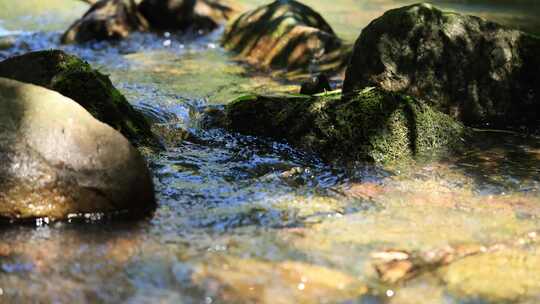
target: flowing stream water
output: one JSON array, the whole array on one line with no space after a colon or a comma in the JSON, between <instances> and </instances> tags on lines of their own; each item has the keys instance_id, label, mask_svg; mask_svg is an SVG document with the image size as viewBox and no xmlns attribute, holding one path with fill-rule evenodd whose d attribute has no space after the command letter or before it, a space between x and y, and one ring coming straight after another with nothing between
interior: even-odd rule
<instances>
[{"instance_id":1,"label":"flowing stream water","mask_svg":"<svg viewBox=\"0 0 540 304\"><path fill-rule=\"evenodd\" d=\"M540 139L503 132L478 132L478 140L461 155L435 162L425 161L386 169L362 164L352 168L326 165L310 155L281 143L214 130L201 130L196 123L200 108L209 104L222 104L244 92L298 91L298 82L276 79L237 63L219 45L220 29L204 37L193 34L135 34L125 41L92 43L76 46L61 46L58 42L61 32L88 8L81 0L0 0L0 35L13 37L16 46L0 51L0 59L33 50L59 48L78 55L108 75L131 102L158 122L176 130L188 129L200 139L194 143L171 137L165 152L146 155L154 176L160 206L150 218L136 222L116 222L89 216L86 223L37 221L35 226L0 226L0 303L461 303L540 302L540 246L535 239L540 227ZM374 253L389 250L426 253L470 246L501 248L469 256L443 267L433 267L400 284L382 283L374 265ZM305 0L331 23L339 36L352 43L365 25L388 9L412 2L393 0ZM539 5L532 1L438 1L444 8L470 13L536 33L540 33ZM247 9L268 1L238 0Z\"/></svg>"}]
</instances>

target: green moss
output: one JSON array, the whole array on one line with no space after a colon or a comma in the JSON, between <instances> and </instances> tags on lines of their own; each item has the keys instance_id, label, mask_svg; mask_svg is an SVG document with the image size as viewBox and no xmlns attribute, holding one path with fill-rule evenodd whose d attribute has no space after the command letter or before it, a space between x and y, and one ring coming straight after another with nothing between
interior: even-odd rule
<instances>
[{"instance_id":1,"label":"green moss","mask_svg":"<svg viewBox=\"0 0 540 304\"><path fill-rule=\"evenodd\" d=\"M76 71L83 71L88 72L92 71L92 69L90 65L77 57L72 55L71 55L66 54L62 56L63 60L58 62L58 67L63 71L75 72ZM51 51L53 53L57 51Z\"/></svg>"},{"instance_id":2,"label":"green moss","mask_svg":"<svg viewBox=\"0 0 540 304\"><path fill-rule=\"evenodd\" d=\"M245 94L247 95L242 95L236 98L235 98L229 102L228 101L229 106L230 106L236 103L247 101L253 101L257 100L258 96L254 94Z\"/></svg>"},{"instance_id":3,"label":"green moss","mask_svg":"<svg viewBox=\"0 0 540 304\"><path fill-rule=\"evenodd\" d=\"M344 157L350 157L377 162L385 162L389 160L408 158L413 154L409 141L410 133L408 126L408 115L402 108L399 100L388 94L376 89L370 88L364 90L346 102L339 104L334 111L335 129L335 141L344 146L342 153Z\"/></svg>"},{"instance_id":4,"label":"green moss","mask_svg":"<svg viewBox=\"0 0 540 304\"><path fill-rule=\"evenodd\" d=\"M111 101L116 104L122 104L125 100L125 98L116 88L112 87L111 88L110 92L111 94Z\"/></svg>"},{"instance_id":5,"label":"green moss","mask_svg":"<svg viewBox=\"0 0 540 304\"><path fill-rule=\"evenodd\" d=\"M226 111L229 122L230 128L239 132L248 134L278 138L285 136L285 139L291 139L297 135L302 135L304 132L303 127L311 125L303 120L310 118L308 116L298 117L297 113L301 113L308 107L311 100L308 96L283 95L269 96L260 96L243 96L235 100L226 106Z\"/></svg>"},{"instance_id":6,"label":"green moss","mask_svg":"<svg viewBox=\"0 0 540 304\"><path fill-rule=\"evenodd\" d=\"M408 96L408 108L411 112L414 120L414 129L415 135L413 144L415 148L415 153L428 153L446 148L447 147L451 148L460 145L464 136L466 136L467 131L464 127L449 116L441 112L436 111L429 107L424 103L416 102Z\"/></svg>"},{"instance_id":7,"label":"green moss","mask_svg":"<svg viewBox=\"0 0 540 304\"><path fill-rule=\"evenodd\" d=\"M317 97L321 97L334 98L341 99L342 90L340 89L332 91L327 91L315 94L313 96Z\"/></svg>"},{"instance_id":8,"label":"green moss","mask_svg":"<svg viewBox=\"0 0 540 304\"><path fill-rule=\"evenodd\" d=\"M334 113L336 127L335 138L341 145L345 145L343 149L345 157L373 161L379 163L384 163L411 158L417 156L443 152L454 149L464 135L464 127L445 114L435 111L424 103L411 97L388 92L375 88L369 88L357 93L351 98L337 106Z\"/></svg>"},{"instance_id":9,"label":"green moss","mask_svg":"<svg viewBox=\"0 0 540 304\"><path fill-rule=\"evenodd\" d=\"M327 160L359 160L380 163L386 163L411 159L418 156L432 155L452 150L460 143L466 132L465 128L450 117L434 110L422 102L408 96L387 92L377 88L366 88L343 101L339 91L320 94L316 96L294 95L264 96L249 95L240 97L226 107L228 127L237 132L286 140L293 145L318 153Z\"/></svg>"}]
</instances>

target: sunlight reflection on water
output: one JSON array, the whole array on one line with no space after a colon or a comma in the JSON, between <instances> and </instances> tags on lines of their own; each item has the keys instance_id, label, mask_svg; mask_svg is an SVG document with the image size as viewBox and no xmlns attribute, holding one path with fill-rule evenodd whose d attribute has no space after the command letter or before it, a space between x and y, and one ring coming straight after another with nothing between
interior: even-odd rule
<instances>
[{"instance_id":1,"label":"sunlight reflection on water","mask_svg":"<svg viewBox=\"0 0 540 304\"><path fill-rule=\"evenodd\" d=\"M139 303L143 302L198 303L230 298L229 302L264 302L263 295L271 304L283 299L315 303L326 296L329 303L340 302L344 293L335 282L369 279L369 257L371 252L385 248L420 250L464 243L483 244L507 239L540 226L540 139L493 135L463 155L446 161L386 171L372 166L341 168L323 164L311 155L293 149L285 144L227 133L222 130L203 131L190 124L199 109L209 103L222 104L230 97L244 91L290 89L267 75L254 74L233 62L218 45L219 35L195 38L176 35L137 34L124 41L115 43L92 43L81 46L58 46L59 33L47 30L20 35L11 55L39 49L63 48L82 57L111 76L114 83L129 99L157 121L189 129L196 134L200 142L180 142L159 154L149 157L158 191L159 207L149 220L135 223L99 222L93 226L58 223L37 227L0 227L0 294L14 302ZM399 6L400 1L306 0L332 22L338 32L353 41L363 26L390 6ZM407 295L408 303L471 303L450 294L442 282L426 278L407 286L383 290L381 301L375 299L368 303L387 303L384 297ZM6 28L17 29L15 19L4 20ZM526 275L537 273L537 268L517 268ZM0 36L13 34L0 23ZM80 11L74 11L69 18L76 18ZM486 268L496 272L497 268L487 264ZM242 2L266 2L257 0L238 0ZM58 5L62 0L47 0ZM54 31L62 27L53 23ZM353 291L349 298L359 297Z\"/></svg>"}]
</instances>

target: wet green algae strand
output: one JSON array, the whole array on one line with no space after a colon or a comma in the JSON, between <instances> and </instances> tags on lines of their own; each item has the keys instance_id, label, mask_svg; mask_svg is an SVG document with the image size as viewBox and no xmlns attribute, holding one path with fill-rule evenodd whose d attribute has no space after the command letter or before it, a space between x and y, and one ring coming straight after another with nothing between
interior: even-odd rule
<instances>
[{"instance_id":1,"label":"wet green algae strand","mask_svg":"<svg viewBox=\"0 0 540 304\"><path fill-rule=\"evenodd\" d=\"M152 132L149 123L143 115L135 110L126 99L113 85L109 77L92 68L88 63L75 56L56 50L32 52L24 55L10 58L0 63L0 75L6 77L46 87L56 91L74 100L86 109L92 116L116 129L137 146L160 147L158 140Z\"/></svg>"},{"instance_id":2,"label":"wet green algae strand","mask_svg":"<svg viewBox=\"0 0 540 304\"><path fill-rule=\"evenodd\" d=\"M384 164L453 150L461 145L468 132L466 128L447 115L432 109L423 102L408 96L388 92L378 88L367 88L350 96L342 96L340 91L329 92L312 96L302 95L247 95L239 97L226 106L226 127L236 132L285 140L298 147L318 153L326 160L340 160L365 161Z\"/></svg>"}]
</instances>

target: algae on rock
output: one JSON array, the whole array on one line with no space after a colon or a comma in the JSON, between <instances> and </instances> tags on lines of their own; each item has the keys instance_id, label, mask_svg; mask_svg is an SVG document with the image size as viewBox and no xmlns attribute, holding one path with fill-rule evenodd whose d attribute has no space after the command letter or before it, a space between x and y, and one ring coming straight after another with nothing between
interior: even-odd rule
<instances>
[{"instance_id":1,"label":"algae on rock","mask_svg":"<svg viewBox=\"0 0 540 304\"><path fill-rule=\"evenodd\" d=\"M118 130L134 144L158 147L160 143L150 129L150 125L144 116L133 108L126 99L113 85L108 77L93 69L90 65L79 58L59 50L45 51L31 52L23 55L10 58L0 62L0 76L38 85L54 90L74 100L86 109L97 119Z\"/></svg>"},{"instance_id":2,"label":"algae on rock","mask_svg":"<svg viewBox=\"0 0 540 304\"><path fill-rule=\"evenodd\" d=\"M368 88L355 94L347 100L335 105L334 109L335 125L335 142L342 146L345 155L367 156L368 159L377 162L384 162L419 156L451 150L458 147L466 131L463 126L447 115L433 109L423 102L412 97L388 92L374 88Z\"/></svg>"},{"instance_id":3,"label":"algae on rock","mask_svg":"<svg viewBox=\"0 0 540 304\"><path fill-rule=\"evenodd\" d=\"M389 92L376 88L367 88L343 100L340 92L330 92L311 96L303 95L289 95L273 96L251 95L240 97L226 106L226 115L225 124L228 129L242 133L286 140L293 145L319 154L326 160L365 161L379 163L386 163L451 150L460 145L468 130L447 115L432 109L423 102L408 96Z\"/></svg>"}]
</instances>

